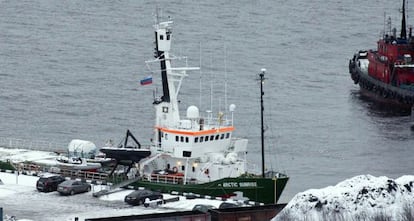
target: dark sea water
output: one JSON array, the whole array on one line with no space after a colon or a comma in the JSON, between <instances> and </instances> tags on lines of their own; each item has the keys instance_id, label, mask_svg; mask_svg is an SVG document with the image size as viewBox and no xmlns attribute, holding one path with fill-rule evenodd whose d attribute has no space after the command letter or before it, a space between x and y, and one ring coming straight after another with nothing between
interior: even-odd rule
<instances>
[{"instance_id":1,"label":"dark sea water","mask_svg":"<svg viewBox=\"0 0 414 221\"><path fill-rule=\"evenodd\" d=\"M16 1L0 0L0 137L47 141L67 144L73 139L90 140L100 147L109 139L120 141L128 128L144 143L148 143L151 136L154 119L152 103L154 89L159 83L143 87L138 81L149 74L144 61L153 58L153 26L156 4L161 8L163 16L171 16L174 21L173 54L189 56L189 66L202 66L202 109L210 108L210 85L213 85L213 111L217 112L225 106L224 83L227 78L228 104L233 103L237 106L235 116L236 135L250 139L250 158L259 163L260 138L259 85L256 80L261 68L267 68L265 89L266 151L266 163L268 167L289 173L291 179L282 197L283 202L289 201L296 193L312 188L321 188L360 174L384 175L393 178L414 172L413 154L414 134L410 130L410 118L409 113L378 104L362 96L348 75L348 60L356 50L374 48L384 26L384 12L393 18L393 24L400 25L399 1L374 0L370 1L278 0L233 0L201 1L197 0L153 1ZM200 105L199 72L192 72L184 82L180 97L182 112L191 104ZM414 8L408 3L409 17ZM411 16L407 23L413 24Z\"/></svg>"}]
</instances>

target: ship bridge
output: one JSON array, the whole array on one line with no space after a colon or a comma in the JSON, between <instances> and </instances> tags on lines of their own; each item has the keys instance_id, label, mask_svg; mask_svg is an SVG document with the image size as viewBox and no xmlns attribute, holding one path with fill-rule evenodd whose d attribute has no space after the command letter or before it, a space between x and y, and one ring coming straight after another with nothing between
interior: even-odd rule
<instances>
[{"instance_id":1,"label":"ship bridge","mask_svg":"<svg viewBox=\"0 0 414 221\"><path fill-rule=\"evenodd\" d=\"M202 157L209 153L216 152L229 152L234 150L232 143L232 134L235 128L234 128L232 120L224 119L224 114L220 111L215 118L209 111L207 118L200 117L199 114L198 108L194 106L190 106L187 110L187 117L177 122L179 123L173 127L165 127L157 126L156 129L159 135L159 146L162 150L170 153L176 157L186 157L197 158Z\"/></svg>"}]
</instances>

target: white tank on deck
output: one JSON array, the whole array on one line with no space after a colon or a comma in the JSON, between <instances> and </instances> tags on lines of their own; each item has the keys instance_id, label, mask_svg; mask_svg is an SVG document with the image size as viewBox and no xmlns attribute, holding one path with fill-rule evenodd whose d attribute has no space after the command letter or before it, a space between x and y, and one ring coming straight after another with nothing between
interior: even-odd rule
<instances>
[{"instance_id":1,"label":"white tank on deck","mask_svg":"<svg viewBox=\"0 0 414 221\"><path fill-rule=\"evenodd\" d=\"M75 139L71 141L68 146L69 157L73 157L90 158L94 157L96 152L97 152L97 148L95 144L92 142L83 140Z\"/></svg>"}]
</instances>

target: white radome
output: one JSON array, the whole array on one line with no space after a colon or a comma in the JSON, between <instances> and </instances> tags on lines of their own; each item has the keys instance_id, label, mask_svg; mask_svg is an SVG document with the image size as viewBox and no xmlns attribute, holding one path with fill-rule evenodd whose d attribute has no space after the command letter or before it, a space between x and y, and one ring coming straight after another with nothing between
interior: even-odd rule
<instances>
[{"instance_id":1,"label":"white radome","mask_svg":"<svg viewBox=\"0 0 414 221\"><path fill-rule=\"evenodd\" d=\"M199 117L199 109L195 106L191 105L193 106L189 106L187 109L187 118L192 119L198 119Z\"/></svg>"},{"instance_id":2,"label":"white radome","mask_svg":"<svg viewBox=\"0 0 414 221\"><path fill-rule=\"evenodd\" d=\"M236 105L234 104L230 104L229 106L229 110L230 112L234 112L236 107Z\"/></svg>"}]
</instances>

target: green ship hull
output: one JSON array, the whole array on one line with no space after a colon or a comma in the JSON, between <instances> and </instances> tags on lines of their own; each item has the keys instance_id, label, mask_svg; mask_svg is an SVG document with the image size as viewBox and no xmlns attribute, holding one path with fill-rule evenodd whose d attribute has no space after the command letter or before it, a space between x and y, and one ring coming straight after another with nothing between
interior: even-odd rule
<instances>
[{"instance_id":1,"label":"green ship hull","mask_svg":"<svg viewBox=\"0 0 414 221\"><path fill-rule=\"evenodd\" d=\"M228 198L235 195L235 192L239 191L243 193L243 197L247 197L251 201L267 204L276 204L280 197L286 185L289 178L286 176L281 177L266 178L258 177L247 177L225 178L210 182L201 184L178 184L158 182L154 182L143 180L137 181L131 185L137 188L141 187L165 193L170 193L174 191L180 193L192 193L207 196Z\"/></svg>"}]
</instances>

